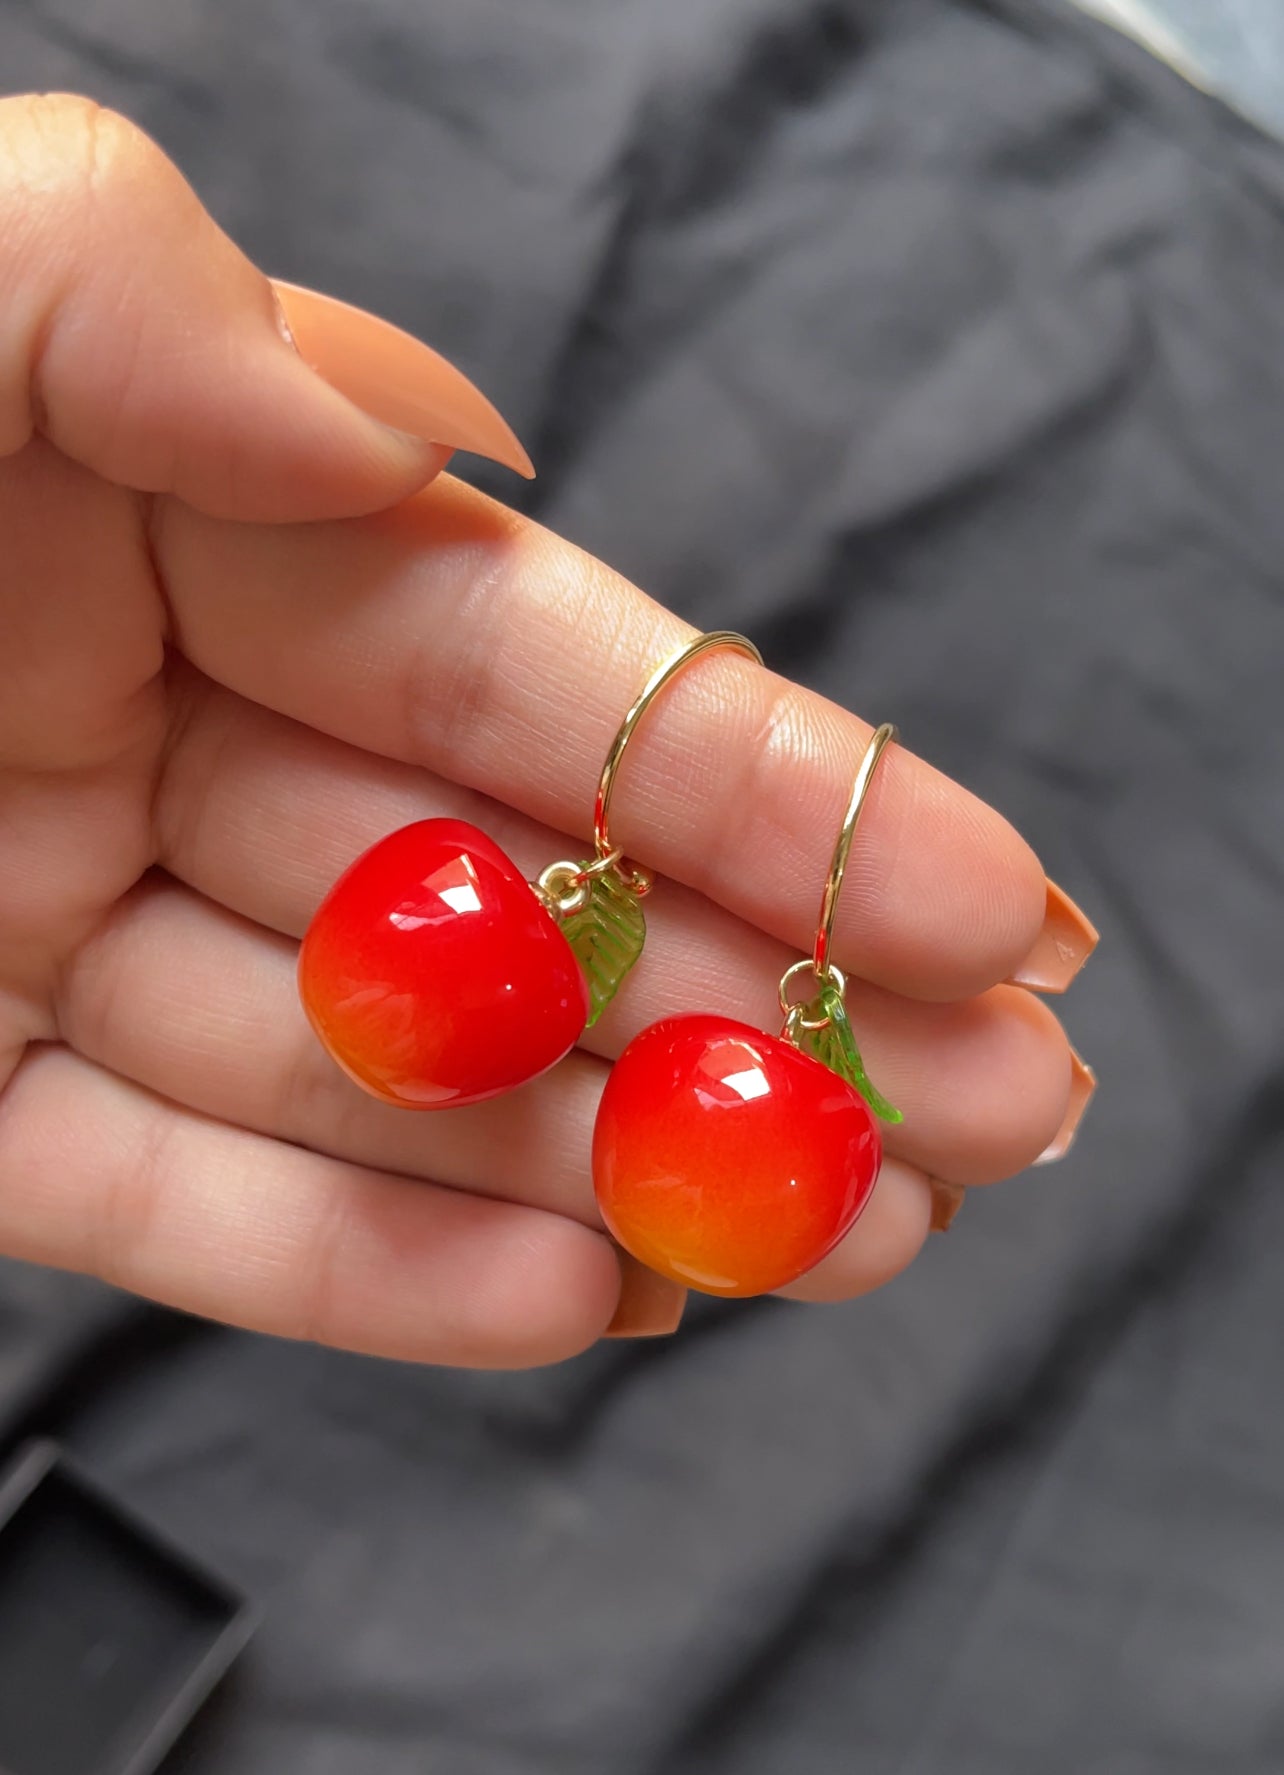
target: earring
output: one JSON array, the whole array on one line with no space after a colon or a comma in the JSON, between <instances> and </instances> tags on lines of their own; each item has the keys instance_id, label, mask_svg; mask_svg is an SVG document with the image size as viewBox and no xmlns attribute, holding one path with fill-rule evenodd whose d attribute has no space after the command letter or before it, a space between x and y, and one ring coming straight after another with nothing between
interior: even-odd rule
<instances>
[{"instance_id":1,"label":"earring","mask_svg":"<svg viewBox=\"0 0 1284 1775\"><path fill-rule=\"evenodd\" d=\"M593 1179L599 1207L610 1235L642 1263L690 1288L721 1296L751 1296L781 1288L814 1266L845 1236L868 1201L881 1166L882 1146L874 1116L896 1123L903 1117L875 1091L866 1073L846 1011L844 975L831 959L834 917L856 827L879 759L897 731L887 724L875 732L861 763L826 881L813 956L789 967L779 987L784 1024L780 1039L719 1015L687 1015L664 1019L645 1030L627 1047L610 1074L600 1102L593 1140ZM795 1000L795 981L811 975L809 996Z\"/></svg>"},{"instance_id":2,"label":"earring","mask_svg":"<svg viewBox=\"0 0 1284 1775\"><path fill-rule=\"evenodd\" d=\"M619 765L637 725L660 692L687 665L714 648L732 648L761 661L753 642L727 631L698 636L657 667L628 712L604 763L595 804L593 859L552 863L533 884L489 837L468 822L444 818L421 820L388 835L357 859L332 887L315 914L301 944L298 980L303 1007L320 1041L339 1066L372 1095L405 1108L434 1109L470 1104L507 1092L544 1072L564 1056L606 1007L642 951L646 927L640 902L653 883L648 871L628 865L609 835L608 816Z\"/></svg>"}]
</instances>

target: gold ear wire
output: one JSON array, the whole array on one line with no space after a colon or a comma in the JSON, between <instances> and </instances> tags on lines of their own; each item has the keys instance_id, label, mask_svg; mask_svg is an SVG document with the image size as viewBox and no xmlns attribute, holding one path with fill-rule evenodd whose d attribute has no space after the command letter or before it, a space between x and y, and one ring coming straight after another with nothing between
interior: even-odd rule
<instances>
[{"instance_id":1,"label":"gold ear wire","mask_svg":"<svg viewBox=\"0 0 1284 1775\"><path fill-rule=\"evenodd\" d=\"M700 635L676 651L658 666L641 690L626 715L605 760L598 787L594 815L594 841L598 865L607 865L607 859L618 865L623 853L611 843L608 825L609 810L619 768L628 744L641 720L656 699L672 680L704 654L717 649L733 649L762 664L762 657L756 645L745 637L731 631L715 631Z\"/></svg>"},{"instance_id":2,"label":"gold ear wire","mask_svg":"<svg viewBox=\"0 0 1284 1775\"><path fill-rule=\"evenodd\" d=\"M887 722L876 729L863 755L836 843L823 893L812 957L793 964L781 979L779 999L782 1011L787 1017L803 1008L791 999L788 989L794 979L804 971L812 972L818 992L832 985L842 997L846 988L846 977L830 960L835 919L855 832L871 786L874 773L886 746L898 737L895 726ZM796 1028L823 1028L827 1019L819 1022L795 1019Z\"/></svg>"},{"instance_id":3,"label":"gold ear wire","mask_svg":"<svg viewBox=\"0 0 1284 1775\"><path fill-rule=\"evenodd\" d=\"M550 865L541 875L536 885L552 911L563 917L582 909L593 881L612 874L636 897L644 896L652 888L652 874L644 868L623 869L624 851L612 842L607 820L619 770L628 745L643 717L670 682L705 653L718 649L734 649L761 665L762 657L756 645L746 637L730 631L713 631L697 636L663 660L648 679L624 717L603 764L594 807L594 860L578 864L561 862Z\"/></svg>"},{"instance_id":4,"label":"gold ear wire","mask_svg":"<svg viewBox=\"0 0 1284 1775\"><path fill-rule=\"evenodd\" d=\"M831 972L829 958L838 901L844 881L854 835L879 761L887 745L897 738L897 731L893 724L885 723L876 729L866 749L854 783L850 800L835 847L822 900L812 964L818 980L823 984Z\"/></svg>"},{"instance_id":5,"label":"gold ear wire","mask_svg":"<svg viewBox=\"0 0 1284 1775\"><path fill-rule=\"evenodd\" d=\"M865 1070L845 1008L847 978L831 959L833 932L838 902L847 869L854 836L878 763L887 745L897 738L897 729L890 723L876 729L863 754L833 854L822 898L813 954L789 967L780 981L779 1002L785 1019L782 1037L848 1080L863 1095L876 1114L886 1121L900 1122L901 1115L875 1090ZM789 993L795 979L804 974L812 975L812 990L805 999L794 1000Z\"/></svg>"},{"instance_id":6,"label":"gold ear wire","mask_svg":"<svg viewBox=\"0 0 1284 1775\"><path fill-rule=\"evenodd\" d=\"M612 842L607 819L621 761L639 722L669 682L697 658L714 649L731 648L762 664L757 647L746 638L727 630L699 635L664 660L651 675L628 710L605 759L598 786L594 812L594 858L580 862L560 861L549 865L531 885L551 915L557 920L583 970L589 993L589 1026L596 1022L641 954L645 939L645 917L640 901L653 885L652 873L641 866L625 866L622 848Z\"/></svg>"}]
</instances>

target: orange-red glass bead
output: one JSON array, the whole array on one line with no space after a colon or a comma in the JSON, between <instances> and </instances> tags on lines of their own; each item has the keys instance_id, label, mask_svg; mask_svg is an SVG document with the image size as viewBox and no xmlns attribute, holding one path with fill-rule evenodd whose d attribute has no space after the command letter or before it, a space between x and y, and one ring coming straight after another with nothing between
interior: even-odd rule
<instances>
[{"instance_id":1,"label":"orange-red glass bead","mask_svg":"<svg viewBox=\"0 0 1284 1775\"><path fill-rule=\"evenodd\" d=\"M510 1090L550 1068L574 1045L585 1025L589 1007L584 978L564 935L512 861L480 830L462 821L430 818L394 832L358 858L323 900L303 940L299 964L300 994L311 1023L335 1062L372 1094L401 1106L428 1109L470 1104Z\"/></svg>"},{"instance_id":2,"label":"orange-red glass bead","mask_svg":"<svg viewBox=\"0 0 1284 1775\"><path fill-rule=\"evenodd\" d=\"M699 1015L666 1019L647 1028L624 1052L605 1084L592 1148L595 1191L606 1226L619 1243L648 1266L693 1288L721 1296L751 1296L783 1287L819 1262L849 1231L873 1190L881 1160L881 1138L861 1095L842 1078L780 1039L722 1017Z\"/></svg>"}]
</instances>

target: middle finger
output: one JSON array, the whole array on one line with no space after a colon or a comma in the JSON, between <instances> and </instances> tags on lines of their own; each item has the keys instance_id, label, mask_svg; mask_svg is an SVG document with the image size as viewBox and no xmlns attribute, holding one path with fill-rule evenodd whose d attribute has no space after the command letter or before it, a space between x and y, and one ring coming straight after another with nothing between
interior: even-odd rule
<instances>
[{"instance_id":1,"label":"middle finger","mask_svg":"<svg viewBox=\"0 0 1284 1775\"><path fill-rule=\"evenodd\" d=\"M157 800L161 863L201 893L268 927L298 939L333 880L375 839L411 820L439 814L474 820L531 876L556 858L582 856L584 847L499 803L423 771L361 751L237 697L193 673L185 680L186 716ZM905 1124L887 1131L887 1146L937 1175L970 1184L1013 1174L1042 1153L1061 1125L1070 1093L1071 1057L1064 1033L1046 1004L1022 990L1005 986L957 1003L930 1003L853 981L850 1012L876 1083L906 1114ZM614 1060L632 1037L658 1017L712 1011L768 1030L779 1027L778 981L797 953L682 885L663 880L646 903L648 939L643 958L599 1023L581 1038L586 1050Z\"/></svg>"}]
</instances>

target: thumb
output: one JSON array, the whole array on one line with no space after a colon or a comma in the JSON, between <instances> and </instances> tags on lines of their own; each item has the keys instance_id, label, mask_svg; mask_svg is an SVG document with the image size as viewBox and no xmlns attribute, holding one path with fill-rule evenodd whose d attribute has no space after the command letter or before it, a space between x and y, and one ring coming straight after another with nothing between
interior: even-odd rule
<instances>
[{"instance_id":1,"label":"thumb","mask_svg":"<svg viewBox=\"0 0 1284 1775\"><path fill-rule=\"evenodd\" d=\"M530 461L503 419L478 391L439 355L383 321L324 296L269 282L218 228L173 165L150 139L124 119L77 96L53 95L0 99L0 457L20 450L37 429L61 450L106 478L143 491L173 493L214 516L277 522L349 515L389 506L434 478L455 449L477 450L529 476Z\"/></svg>"}]
</instances>

